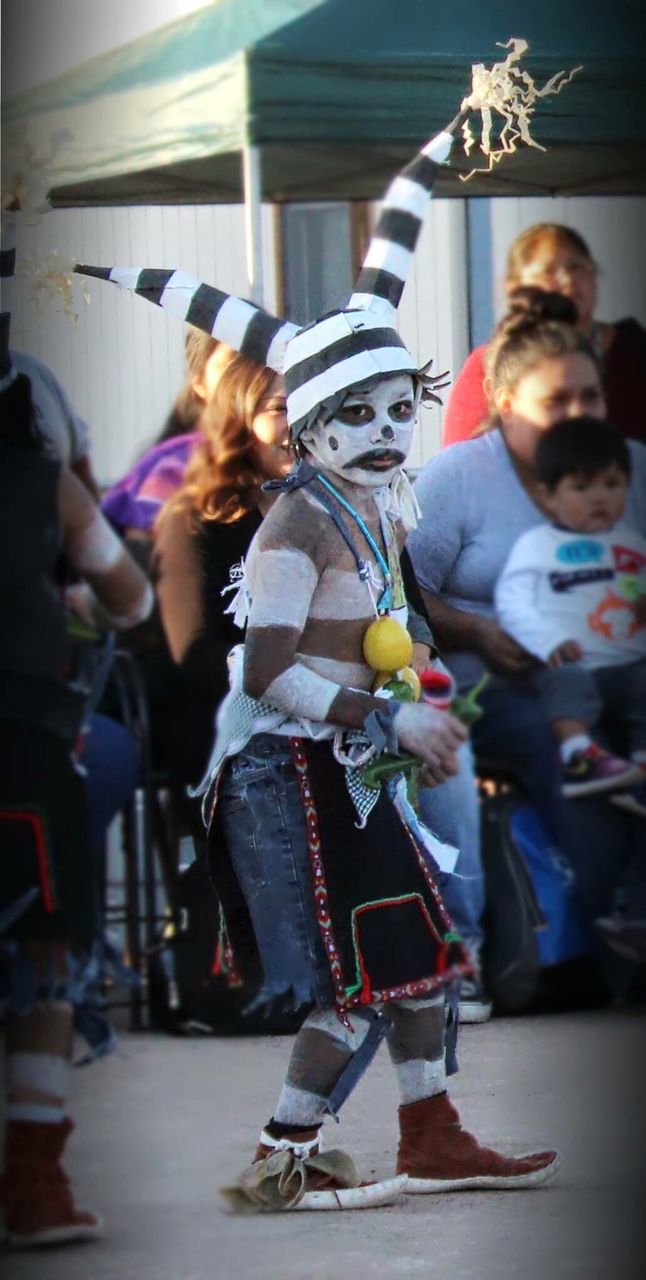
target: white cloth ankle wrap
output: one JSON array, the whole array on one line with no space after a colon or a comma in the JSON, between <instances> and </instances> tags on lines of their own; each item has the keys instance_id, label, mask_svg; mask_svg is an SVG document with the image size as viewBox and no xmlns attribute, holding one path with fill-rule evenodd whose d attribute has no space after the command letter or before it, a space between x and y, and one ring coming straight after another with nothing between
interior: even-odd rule
<instances>
[{"instance_id":1,"label":"white cloth ankle wrap","mask_svg":"<svg viewBox=\"0 0 646 1280\"><path fill-rule=\"evenodd\" d=\"M304 1160L308 1158L314 1150L320 1151L322 1146L320 1133L317 1133L313 1140L296 1142L286 1137L279 1139L273 1137L264 1129L259 1137L262 1145L270 1147L274 1151L291 1151L299 1159Z\"/></svg>"}]
</instances>

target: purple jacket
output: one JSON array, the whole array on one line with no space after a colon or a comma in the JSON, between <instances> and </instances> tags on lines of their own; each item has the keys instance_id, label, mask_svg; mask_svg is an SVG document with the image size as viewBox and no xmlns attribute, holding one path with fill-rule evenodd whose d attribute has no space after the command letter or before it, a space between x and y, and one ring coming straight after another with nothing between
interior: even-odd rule
<instances>
[{"instance_id":1,"label":"purple jacket","mask_svg":"<svg viewBox=\"0 0 646 1280\"><path fill-rule=\"evenodd\" d=\"M106 493L101 503L102 512L120 532L128 526L150 531L161 508L182 482L186 465L192 450L201 438L199 431L169 438L146 452L126 475Z\"/></svg>"}]
</instances>

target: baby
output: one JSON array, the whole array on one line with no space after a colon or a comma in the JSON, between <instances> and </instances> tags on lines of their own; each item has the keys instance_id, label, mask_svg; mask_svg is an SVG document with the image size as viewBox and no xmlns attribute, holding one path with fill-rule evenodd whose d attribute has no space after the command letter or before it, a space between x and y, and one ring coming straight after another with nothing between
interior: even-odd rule
<instances>
[{"instance_id":1,"label":"baby","mask_svg":"<svg viewBox=\"0 0 646 1280\"><path fill-rule=\"evenodd\" d=\"M501 627L543 663L535 680L561 754L563 793L570 798L610 791L613 802L646 816L646 541L636 529L622 523L631 469L630 451L617 430L606 421L582 417L561 421L545 432L538 443L535 460L542 504L552 519L525 532L515 543L497 584L496 607ZM595 738L601 724L608 719L618 731L627 758L604 749Z\"/></svg>"}]
</instances>

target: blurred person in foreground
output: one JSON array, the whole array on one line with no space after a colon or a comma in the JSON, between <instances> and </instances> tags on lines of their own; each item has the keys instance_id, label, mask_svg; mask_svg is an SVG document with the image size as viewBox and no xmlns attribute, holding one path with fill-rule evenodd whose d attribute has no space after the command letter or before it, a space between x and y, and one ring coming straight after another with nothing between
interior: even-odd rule
<instances>
[{"instance_id":1,"label":"blurred person in foreground","mask_svg":"<svg viewBox=\"0 0 646 1280\"><path fill-rule=\"evenodd\" d=\"M9 1241L16 1249L43 1246L96 1237L103 1226L97 1214L77 1208L59 1159L73 1126L67 1115L74 1026L85 1033L94 1055L107 1049L110 1040L87 1001L88 984L96 979L96 871L92 854L86 790L74 754L83 705L82 696L66 681L69 653L65 606L73 606L91 627L125 629L144 618L152 605L152 591L78 478L47 453L37 423L28 377L17 374L7 348L9 316L3 287L3 312L0 321L0 398L3 418L0 430L0 572L4 610L0 639L0 971L6 1011L6 1128L2 1204ZM62 553L82 580L64 600L55 569ZM10 284L15 254L10 247L2 254L3 286Z\"/></svg>"}]
</instances>

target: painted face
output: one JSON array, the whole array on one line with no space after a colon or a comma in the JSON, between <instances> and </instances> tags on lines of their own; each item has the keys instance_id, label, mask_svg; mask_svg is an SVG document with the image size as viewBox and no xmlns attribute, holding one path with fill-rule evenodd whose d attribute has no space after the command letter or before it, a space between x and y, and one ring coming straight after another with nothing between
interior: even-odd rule
<instances>
[{"instance_id":1,"label":"painted face","mask_svg":"<svg viewBox=\"0 0 646 1280\"><path fill-rule=\"evenodd\" d=\"M289 471L293 461L293 452L290 441L287 421L284 383L280 376L276 375L263 399L259 403L250 427L256 439L256 457L262 473L266 479L280 479Z\"/></svg>"},{"instance_id":2,"label":"painted face","mask_svg":"<svg viewBox=\"0 0 646 1280\"><path fill-rule=\"evenodd\" d=\"M403 374L383 379L371 390L350 389L334 418L324 423L318 423L302 435L303 442L319 465L353 484L374 488L388 483L403 464L410 450L417 406L411 375Z\"/></svg>"},{"instance_id":3,"label":"painted face","mask_svg":"<svg viewBox=\"0 0 646 1280\"><path fill-rule=\"evenodd\" d=\"M575 474L564 476L545 498L545 503L554 519L568 528L581 533L592 533L608 530L620 521L624 510L628 486L628 478L615 462L593 475Z\"/></svg>"}]
</instances>

